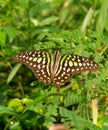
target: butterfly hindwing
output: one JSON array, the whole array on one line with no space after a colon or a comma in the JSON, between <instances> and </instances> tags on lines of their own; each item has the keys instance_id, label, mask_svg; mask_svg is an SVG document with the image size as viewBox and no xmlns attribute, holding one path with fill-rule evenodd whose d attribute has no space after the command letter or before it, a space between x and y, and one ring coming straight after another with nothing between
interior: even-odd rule
<instances>
[{"instance_id":1,"label":"butterfly hindwing","mask_svg":"<svg viewBox=\"0 0 108 130\"><path fill-rule=\"evenodd\" d=\"M98 64L88 58L87 58L80 56L74 55L68 54L70 55L65 55L61 57L58 68L56 72L54 77L53 84L58 87L60 87L60 86L65 84L74 74L76 74L86 71L93 71L98 69L99 68Z\"/></svg>"},{"instance_id":2,"label":"butterfly hindwing","mask_svg":"<svg viewBox=\"0 0 108 130\"><path fill-rule=\"evenodd\" d=\"M22 52L14 56L13 59L18 62L22 63L26 65L31 69L33 70L36 77L39 81L40 82L42 82L43 81L45 85L47 85L51 83L51 79L50 76L51 78L50 72L51 74L50 70L51 72L50 67L51 61L51 57L49 53L44 51L24 51L26 52Z\"/></svg>"}]
</instances>

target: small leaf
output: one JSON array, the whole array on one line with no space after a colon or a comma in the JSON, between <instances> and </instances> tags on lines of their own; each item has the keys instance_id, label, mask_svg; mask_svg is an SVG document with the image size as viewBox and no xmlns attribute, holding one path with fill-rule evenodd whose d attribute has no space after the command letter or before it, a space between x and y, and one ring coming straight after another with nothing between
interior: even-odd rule
<instances>
[{"instance_id":1,"label":"small leaf","mask_svg":"<svg viewBox=\"0 0 108 130\"><path fill-rule=\"evenodd\" d=\"M15 114L11 111L12 110L4 106L0 106L0 115L4 114L8 114L12 115Z\"/></svg>"},{"instance_id":2,"label":"small leaf","mask_svg":"<svg viewBox=\"0 0 108 130\"><path fill-rule=\"evenodd\" d=\"M29 7L29 0L18 0L18 1L23 8L28 9Z\"/></svg>"},{"instance_id":3,"label":"small leaf","mask_svg":"<svg viewBox=\"0 0 108 130\"><path fill-rule=\"evenodd\" d=\"M40 23L41 26L48 25L52 23L53 22L57 21L59 18L55 16L53 16L48 18L47 18L41 22Z\"/></svg>"},{"instance_id":4,"label":"small leaf","mask_svg":"<svg viewBox=\"0 0 108 130\"><path fill-rule=\"evenodd\" d=\"M8 105L8 109L9 108L17 107L22 105L22 101L19 99L14 99L10 101Z\"/></svg>"},{"instance_id":5,"label":"small leaf","mask_svg":"<svg viewBox=\"0 0 108 130\"><path fill-rule=\"evenodd\" d=\"M4 26L3 29L7 34L9 38L9 42L12 42L15 37L17 33L17 31L14 27L10 27Z\"/></svg>"},{"instance_id":6,"label":"small leaf","mask_svg":"<svg viewBox=\"0 0 108 130\"><path fill-rule=\"evenodd\" d=\"M108 1L104 0L102 2L102 4L99 16L96 26L96 29L97 33L101 34L99 35L103 34L104 26L105 28L105 23L107 19L107 15L108 5Z\"/></svg>"},{"instance_id":7,"label":"small leaf","mask_svg":"<svg viewBox=\"0 0 108 130\"><path fill-rule=\"evenodd\" d=\"M7 79L7 84L10 83L13 78L14 77L21 66L20 62L19 64L16 65L12 70L9 75Z\"/></svg>"},{"instance_id":8,"label":"small leaf","mask_svg":"<svg viewBox=\"0 0 108 130\"><path fill-rule=\"evenodd\" d=\"M0 46L3 47L5 45L6 33L0 30Z\"/></svg>"}]
</instances>

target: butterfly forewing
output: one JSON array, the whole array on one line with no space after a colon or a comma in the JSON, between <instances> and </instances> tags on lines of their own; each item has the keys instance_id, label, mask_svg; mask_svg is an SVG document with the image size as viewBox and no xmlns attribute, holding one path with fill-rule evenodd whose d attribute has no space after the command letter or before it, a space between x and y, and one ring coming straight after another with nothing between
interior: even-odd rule
<instances>
[{"instance_id":1,"label":"butterfly forewing","mask_svg":"<svg viewBox=\"0 0 108 130\"><path fill-rule=\"evenodd\" d=\"M72 75L83 72L88 70L89 71L93 71L99 69L99 68L98 64L91 60L87 58L80 56L74 55L68 54L70 55L65 55L61 57L58 68L56 72L54 77L53 84L58 87L60 87L60 86L65 84L72 76Z\"/></svg>"},{"instance_id":2,"label":"butterfly forewing","mask_svg":"<svg viewBox=\"0 0 108 130\"><path fill-rule=\"evenodd\" d=\"M43 81L45 85L47 85L51 83L51 77L50 79L51 75L50 68L51 62L51 58L50 54L44 51L25 51L27 52L22 52L14 56L13 59L18 62L22 63L28 66L29 68L33 70L36 77L39 81L39 82Z\"/></svg>"}]
</instances>

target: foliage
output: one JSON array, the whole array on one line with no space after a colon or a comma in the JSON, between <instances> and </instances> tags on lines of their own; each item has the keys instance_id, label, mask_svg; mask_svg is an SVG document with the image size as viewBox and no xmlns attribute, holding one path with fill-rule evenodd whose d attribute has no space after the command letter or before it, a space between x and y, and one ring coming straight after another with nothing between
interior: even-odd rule
<instances>
[{"instance_id":1,"label":"foliage","mask_svg":"<svg viewBox=\"0 0 108 130\"><path fill-rule=\"evenodd\" d=\"M47 130L52 124L57 123L63 123L72 127L73 130L107 130L108 128L108 83L108 19L108 11L107 13L108 5L108 1L104 0L96 0L92 1L86 0L78 0L80 1L73 0L69 0L65 1L61 0L56 1L56 0L49 1L37 0L15 0L17 1L9 0L0 0L0 42L0 130L31 130ZM70 81L60 88L60 93L56 93L56 88L51 85L45 87L43 83L39 83L32 73L28 68L23 65L17 64L12 60L12 56L21 51L26 50L30 50L33 49L39 49L48 50L53 53L56 49L60 50L61 54L71 53L84 56L89 57L95 61L100 65L100 70L97 72L90 73L87 75L80 74L73 77ZM93 124L92 100L96 98L98 99L98 120L97 125Z\"/></svg>"}]
</instances>

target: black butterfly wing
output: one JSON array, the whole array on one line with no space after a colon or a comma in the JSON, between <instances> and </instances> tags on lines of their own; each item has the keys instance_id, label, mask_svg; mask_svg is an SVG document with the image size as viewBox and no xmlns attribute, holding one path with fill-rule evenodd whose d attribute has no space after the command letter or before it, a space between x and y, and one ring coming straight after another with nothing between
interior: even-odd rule
<instances>
[{"instance_id":1,"label":"black butterfly wing","mask_svg":"<svg viewBox=\"0 0 108 130\"><path fill-rule=\"evenodd\" d=\"M51 83L51 74L50 76L51 72L50 71L51 57L49 53L44 51L24 51L26 52L22 52L14 56L13 59L16 61L24 64L34 71L34 73L36 77L39 81L40 82L42 82L43 81L45 85L47 85Z\"/></svg>"},{"instance_id":2,"label":"black butterfly wing","mask_svg":"<svg viewBox=\"0 0 108 130\"><path fill-rule=\"evenodd\" d=\"M99 69L99 68L98 64L88 58L87 58L80 56L74 55L68 54L70 55L65 55L61 57L58 68L54 76L53 83L55 86L60 87L60 86L65 84L74 74L77 74L88 70L89 71L93 71Z\"/></svg>"}]
</instances>

